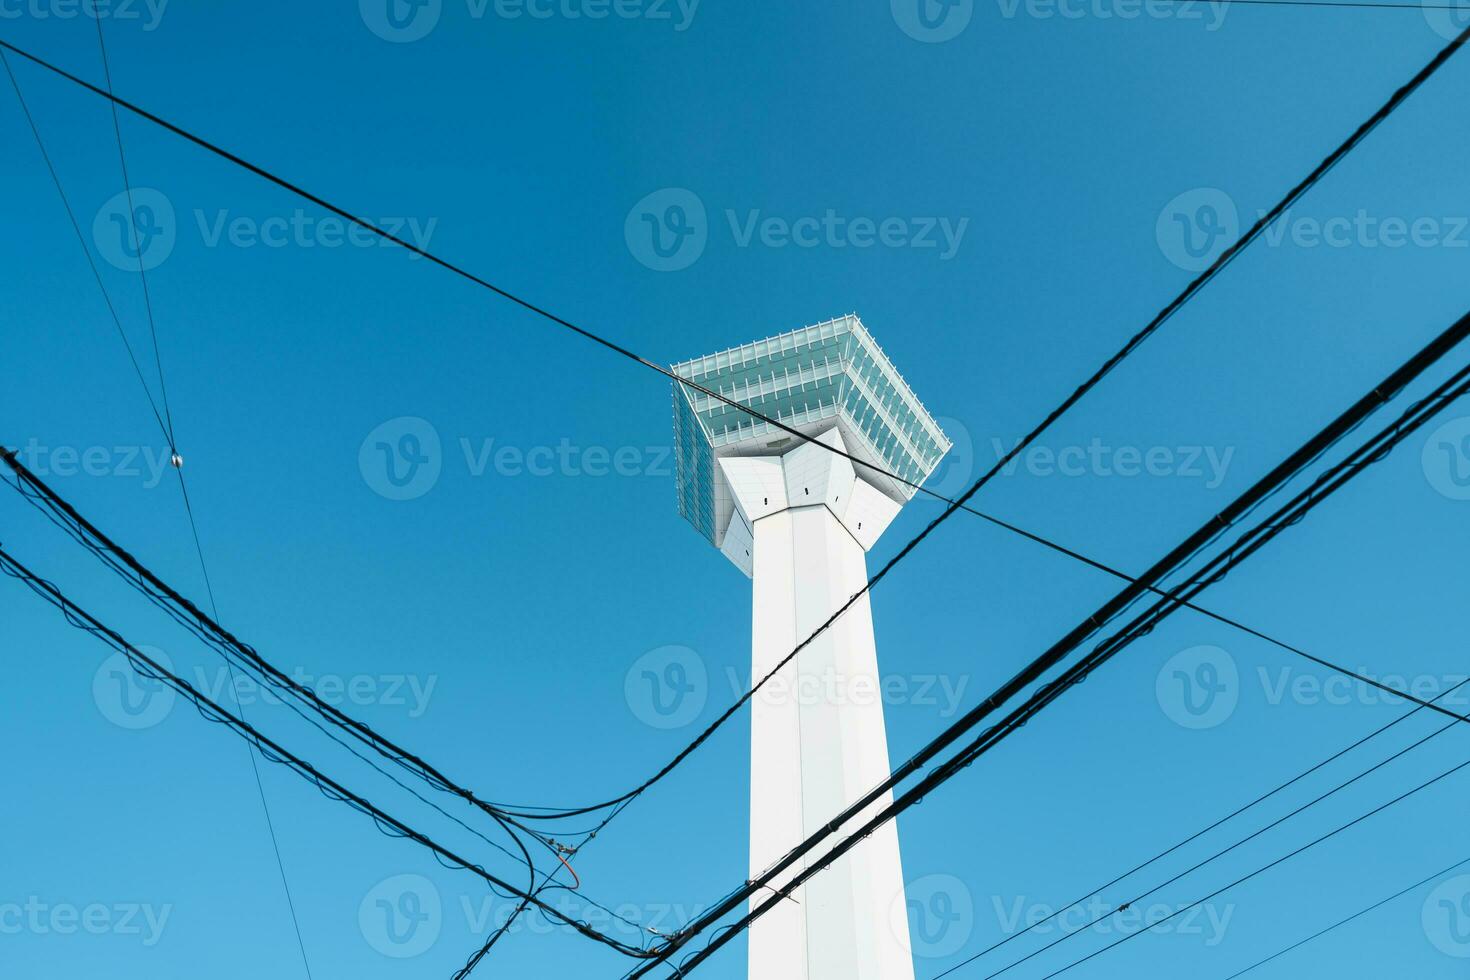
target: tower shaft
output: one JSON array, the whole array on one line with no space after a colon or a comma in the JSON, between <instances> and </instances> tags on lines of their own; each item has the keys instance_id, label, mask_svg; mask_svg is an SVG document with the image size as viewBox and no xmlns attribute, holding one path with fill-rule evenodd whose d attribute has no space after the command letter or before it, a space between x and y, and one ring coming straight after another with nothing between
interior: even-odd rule
<instances>
[{"instance_id":1,"label":"tower shaft","mask_svg":"<svg viewBox=\"0 0 1470 980\"><path fill-rule=\"evenodd\" d=\"M752 748L750 866L753 878L889 775L882 695L869 602L865 594L773 678L752 702ZM749 976L754 980L913 980L897 830L890 821L752 926L749 948ZM753 670L761 678L866 584L865 550L825 504L793 507L756 520L753 525ZM753 905L769 900L769 891L754 895ZM822 847L806 857L814 863L826 852ZM891 801L888 795L871 806L874 811ZM800 865L775 884L789 881Z\"/></svg>"}]
</instances>

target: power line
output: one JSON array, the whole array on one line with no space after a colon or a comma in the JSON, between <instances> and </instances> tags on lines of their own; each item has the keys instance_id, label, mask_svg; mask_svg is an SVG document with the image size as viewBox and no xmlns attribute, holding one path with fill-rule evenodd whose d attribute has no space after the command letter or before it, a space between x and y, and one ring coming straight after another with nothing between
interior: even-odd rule
<instances>
[{"instance_id":1,"label":"power line","mask_svg":"<svg viewBox=\"0 0 1470 980\"><path fill-rule=\"evenodd\" d=\"M101 295L110 312L166 443L173 449L173 438L159 411L116 312L110 293L101 279L54 166L16 79L4 54L0 50L0 63L4 64L38 147L75 232L84 256L93 272ZM182 498L203 575L209 602L214 611L214 618L218 619L217 606L207 566L203 556L196 522L181 467L175 467L178 473ZM130 584L158 604L158 597L150 593L121 568L113 564L113 568ZM69 524L62 524L69 532L106 562L107 558ZM217 641L192 624L179 620L207 643L217 646ZM35 503L36 499L17 484L15 488ZM224 655L233 675L233 666L229 661L229 651L221 650Z\"/></svg>"},{"instance_id":2,"label":"power line","mask_svg":"<svg viewBox=\"0 0 1470 980\"><path fill-rule=\"evenodd\" d=\"M1052 914L1012 933L932 978L938 980L951 974L1059 917L1066 911L1079 905L1088 898L1098 894L1181 849L1329 765L1380 735L1409 719L1424 709L1425 705L1416 705L1408 711L1343 748L1187 837L1071 901L1059 906ZM1434 699L1441 700L1470 682L1467 677Z\"/></svg>"},{"instance_id":3,"label":"power line","mask_svg":"<svg viewBox=\"0 0 1470 980\"><path fill-rule=\"evenodd\" d=\"M1240 885L1392 807L1425 789L1470 766L1470 760L1466 760L1420 784L1395 798L1363 814L1281 857L1174 911L1150 924L1151 929ZM1134 938L1147 933L1146 929L1125 936L1047 975L1040 980L1049 980Z\"/></svg>"},{"instance_id":4,"label":"power line","mask_svg":"<svg viewBox=\"0 0 1470 980\"><path fill-rule=\"evenodd\" d=\"M1195 872L1331 797L1435 738L1461 722L1451 721L1446 724L1368 768L1338 784L1326 792L1196 863L1183 871L1137 895L1117 909L1097 914L1092 920L1076 930L1068 932L986 976L983 980L993 980L1017 966L1081 934L1125 908L1136 907L1146 898ZM939 976L953 972L957 967Z\"/></svg>"},{"instance_id":5,"label":"power line","mask_svg":"<svg viewBox=\"0 0 1470 980\"><path fill-rule=\"evenodd\" d=\"M133 250L137 257L137 267L148 321L170 447L170 460L176 473L193 543L213 614L218 619L218 608L178 453L174 423L169 402L144 254L139 241L132 187L128 172L124 143L116 103L109 103L110 112L127 207L127 225ZM253 747L247 743L246 749L284 895L305 974L311 980L312 973L299 919L280 848L278 837ZM106 88L110 94L113 89L102 18L93 17ZM231 691L237 691L234 667L226 657L225 664L231 683ZM237 704L243 718L245 714L243 705ZM99 277L99 288L105 289Z\"/></svg>"},{"instance_id":6,"label":"power line","mask_svg":"<svg viewBox=\"0 0 1470 980\"><path fill-rule=\"evenodd\" d=\"M1125 588L903 764L874 789L842 811L751 882L714 907L677 937L677 946L712 925L870 807L968 731L1048 671L1107 622L1137 601L1145 592L1137 585ZM1179 567L1343 437L1470 335L1469 313L1453 324L1356 402L1146 572L1141 582L1154 582ZM916 784L778 889L774 897L742 918L732 931L715 938L681 968L687 972L796 888L882 824L912 806L1014 730L1101 663L1105 657L1075 665ZM1434 397L1419 402L1357 452L1328 472L1341 479L1331 487L1316 483L1246 536L1265 534L1261 544L1294 522L1440 411L1470 385L1467 381L1451 392L1442 384ZM643 976L657 964L651 962L630 975ZM1180 608L1173 603L1157 620ZM1470 376L1470 366L1459 371L1460 376ZM1242 561L1254 548L1237 558Z\"/></svg>"},{"instance_id":7,"label":"power line","mask_svg":"<svg viewBox=\"0 0 1470 980\"><path fill-rule=\"evenodd\" d=\"M0 571L19 581L62 612L67 621L94 636L127 657L135 672L165 684L192 703L207 720L221 723L247 740L269 760L286 766L308 780L331 799L342 802L370 817L387 836L406 838L425 847L447 868L470 871L492 887L525 899L558 922L625 955L637 958L652 955L647 951L612 938L531 895L528 891L519 889L397 819L295 755L152 658L72 601L55 585L37 575L0 545Z\"/></svg>"},{"instance_id":8,"label":"power line","mask_svg":"<svg viewBox=\"0 0 1470 980\"><path fill-rule=\"evenodd\" d=\"M157 404L112 300L102 281L99 270L84 237L72 207L15 75L3 50L0 50L0 64L4 67L40 154L62 203L72 228L104 301L162 434L166 442L172 443L167 426Z\"/></svg>"},{"instance_id":9,"label":"power line","mask_svg":"<svg viewBox=\"0 0 1470 980\"><path fill-rule=\"evenodd\" d=\"M166 444L174 451L175 439L158 408L147 380L144 376L131 344L123 328L110 294L102 280L95 262L82 234L69 200L55 168L18 82L3 51L0 51L0 63L4 66L37 146L59 196L83 254L92 272L100 293L126 350L133 368ZM280 874L306 972L310 977L310 969L287 877L283 866L273 821L265 797L258 766L251 749L251 763L258 792L261 797L263 811L271 837L273 849ZM286 700L287 705L300 716L332 738L355 756L391 780L397 785L488 844L511 857L516 857L500 845L492 841L477 829L471 827L436 804L426 799L353 749L325 730L321 725L306 718L294 704ZM214 617L218 620L218 609L207 565L202 552L197 525L184 476L180 468L176 467L183 501L191 532ZM545 880L541 888L554 888L567 890L589 905L599 909L635 928L644 928L638 924L626 919L577 890L568 888L555 880L559 868L549 875L543 873ZM515 832L502 817L492 813L492 817L513 839L522 852L522 858L534 872L535 866ZM178 620L209 645L218 647L218 643L209 635L201 632L192 624ZM227 651L221 650L226 656L226 666L233 684L235 677L235 665L231 662ZM533 832L533 836L555 854L554 842ZM129 584L138 589L139 585L126 575L121 568L113 566ZM14 484L19 491L35 502L20 484ZM113 110L115 133L117 126L115 106ZM106 562L106 557L94 548L95 553ZM155 358L159 357L155 339ZM99 45L106 44L99 36ZM148 596L146 589L138 590ZM123 151L120 145L119 152L121 159ZM130 196L128 204L131 210L132 203ZM150 304L150 324L152 321L152 313ZM73 530L67 525L63 525L68 531ZM105 60L105 46L102 50ZM79 537L83 544L88 543ZM536 881L533 874L533 886ZM132 194L129 186L128 195Z\"/></svg>"},{"instance_id":10,"label":"power line","mask_svg":"<svg viewBox=\"0 0 1470 980\"><path fill-rule=\"evenodd\" d=\"M15 479L4 481L119 577L196 638L265 684L292 695L293 691L276 678L288 677L263 661L266 671L241 658L241 650L256 658L254 650L228 634L216 635L211 618L196 619L189 614L202 615L184 600L181 608L166 600L172 591L127 553L115 545L15 457L13 453L0 446L0 459L12 464ZM420 793L347 743L336 731L357 735L351 727L359 724L348 717L345 725L310 703L311 715L293 697L282 697L281 703L296 715L410 795L508 857L517 858L503 847ZM487 804L479 807L515 842L527 867L544 878L539 890L561 889L632 927L658 937L661 933L628 919L582 892L557 881L560 865L550 873L539 872L511 825L525 831L554 855L563 850L575 853L544 834L523 826ZM387 742L377 752L439 789L460 797L469 792L447 782L440 786L438 776L423 775L418 768L404 763L393 751L408 753ZM87 535L97 535L97 542Z\"/></svg>"},{"instance_id":11,"label":"power line","mask_svg":"<svg viewBox=\"0 0 1470 980\"><path fill-rule=\"evenodd\" d=\"M285 674L166 583L93 524L19 460L18 454L0 446L0 457L18 478L10 485L130 585L187 630L235 664L287 696L281 702L347 748L339 739L302 713L298 703L330 725L373 749L376 753L441 790L466 799L491 816L504 816L497 806L479 800L471 791L458 786L423 760L322 699L314 690ZM550 839L537 835L544 842Z\"/></svg>"},{"instance_id":12,"label":"power line","mask_svg":"<svg viewBox=\"0 0 1470 980\"><path fill-rule=\"evenodd\" d=\"M1301 947L1334 930L1378 909L1403 896L1461 867L1470 862L1470 856L1434 873L1407 887L1361 910L1341 919L1329 926L1231 975L1225 980L1233 980L1259 967Z\"/></svg>"},{"instance_id":13,"label":"power line","mask_svg":"<svg viewBox=\"0 0 1470 980\"><path fill-rule=\"evenodd\" d=\"M932 494L948 502L946 510L887 562L862 588L669 763L641 785L619 797L591 806L561 809L554 815L525 812L515 814L525 819L555 819L613 808L632 800L670 772L703 743L809 643L825 631L939 525L945 521L971 497L1167 321L1283 213L1323 177L1447 61L1470 34L1469 30L1450 43L1296 186L1168 304L1097 371L1008 452L957 501ZM0 48L12 50L40 66L160 126L186 140L457 275L545 319L667 377L675 383L700 392L806 442L813 442L858 464L922 491L922 487L816 440L798 430L674 372L609 339L580 326L398 236L225 149L9 43L0 40Z\"/></svg>"},{"instance_id":14,"label":"power line","mask_svg":"<svg viewBox=\"0 0 1470 980\"><path fill-rule=\"evenodd\" d=\"M155 361L171 452L176 453L177 447L160 353L156 325L146 271L146 265L137 232L132 188L128 172L116 102L110 102L110 109L128 213L127 221L132 249L138 260L138 271L151 335ZM110 96L113 89L106 49L101 17L94 17L106 88Z\"/></svg>"}]
</instances>

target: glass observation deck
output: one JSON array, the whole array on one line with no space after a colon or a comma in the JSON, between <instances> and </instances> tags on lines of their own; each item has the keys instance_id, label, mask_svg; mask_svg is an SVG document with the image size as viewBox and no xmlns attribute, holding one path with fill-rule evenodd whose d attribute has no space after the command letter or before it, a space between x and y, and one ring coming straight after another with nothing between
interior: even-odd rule
<instances>
[{"instance_id":1,"label":"glass observation deck","mask_svg":"<svg viewBox=\"0 0 1470 980\"><path fill-rule=\"evenodd\" d=\"M837 425L851 455L914 484L922 484L951 446L949 441L854 313L672 366L671 371L813 438ZM797 438L730 405L677 382L673 386L677 494L680 513L716 547L720 546L734 506L716 457L781 454L796 446ZM915 488L864 466L858 466L856 475L901 505L914 496Z\"/></svg>"}]
</instances>

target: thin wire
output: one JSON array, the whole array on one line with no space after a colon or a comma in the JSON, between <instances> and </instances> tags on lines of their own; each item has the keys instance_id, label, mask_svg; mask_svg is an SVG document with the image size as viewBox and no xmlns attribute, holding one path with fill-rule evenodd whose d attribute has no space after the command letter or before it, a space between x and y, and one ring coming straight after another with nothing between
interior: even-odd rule
<instances>
[{"instance_id":1,"label":"thin wire","mask_svg":"<svg viewBox=\"0 0 1470 980\"><path fill-rule=\"evenodd\" d=\"M1231 975L1225 980L1233 980L1306 944L1383 906L1461 867L1470 862L1469 856L1365 908L1360 910L1305 938Z\"/></svg>"},{"instance_id":2,"label":"thin wire","mask_svg":"<svg viewBox=\"0 0 1470 980\"><path fill-rule=\"evenodd\" d=\"M127 221L133 251L137 254L138 272L150 331L172 462L176 471L195 550L214 617L219 618L218 607L201 544L196 520L181 467L178 466L177 441L169 401L144 256L138 236L132 187L128 172L125 149L116 103L110 103L110 113L128 210ZM306 977L311 980L312 973L298 914L283 860L276 830L253 746L247 743L247 753L298 947ZM93 17L107 92L113 89L102 18ZM237 691L237 678L232 665L227 657L225 663L233 691ZM246 711L237 696L237 706L243 719ZM99 277L99 288L105 289Z\"/></svg>"},{"instance_id":3,"label":"thin wire","mask_svg":"<svg viewBox=\"0 0 1470 980\"><path fill-rule=\"evenodd\" d=\"M1183 871L1137 895L1117 909L1098 913L1086 924L1034 950L987 975L983 980L993 980L1017 966L1085 932L1125 908L1135 907L1148 897L1228 854L1302 813L1404 756L1461 723L1457 721L1450 722L1377 763L1338 784L1326 792L1196 863Z\"/></svg>"},{"instance_id":4,"label":"thin wire","mask_svg":"<svg viewBox=\"0 0 1470 980\"><path fill-rule=\"evenodd\" d=\"M102 279L98 268L49 154L15 75L3 50L0 50L0 63L5 69L38 149L66 212L68 219L92 274L97 283L111 319L126 350L129 359L165 441L171 443L170 435L132 345L121 323L120 318Z\"/></svg>"},{"instance_id":5,"label":"thin wire","mask_svg":"<svg viewBox=\"0 0 1470 980\"><path fill-rule=\"evenodd\" d=\"M159 348L159 343L143 253L138 239L132 189L129 177L117 109L115 101L110 106L113 127L128 211L127 220L133 251L137 254L139 275L152 341L161 397L167 428L171 452L178 452ZM93 18L95 24L107 92L111 94L113 89L102 24L103 17L97 16Z\"/></svg>"},{"instance_id":6,"label":"thin wire","mask_svg":"<svg viewBox=\"0 0 1470 980\"><path fill-rule=\"evenodd\" d=\"M254 747L248 743L246 747L278 870L304 968L309 980L312 975L303 935L280 849L276 831L261 777ZM203 577L213 616L219 618L218 607L201 544L196 521L181 468L175 468L199 564ZM225 665L229 675L232 692L238 692L237 677L230 659L225 657ZM236 706L243 720L246 716L245 708L236 695Z\"/></svg>"},{"instance_id":7,"label":"thin wire","mask_svg":"<svg viewBox=\"0 0 1470 980\"><path fill-rule=\"evenodd\" d=\"M1150 924L1146 929L1126 935L1116 941L1105 946L1046 975L1042 980L1049 980L1120 945L1149 931L1183 913L1217 897L1221 894L1272 869L1323 842L1363 822L1444 779L1470 766L1470 760L1466 760L1420 784L1397 797L1363 814L1287 854L1168 914Z\"/></svg>"},{"instance_id":8,"label":"thin wire","mask_svg":"<svg viewBox=\"0 0 1470 980\"><path fill-rule=\"evenodd\" d=\"M1424 705L1416 705L1408 711L1240 807L1193 834L1071 901L1058 907L1051 915L1005 937L961 962L934 976L931 980L940 980L1064 914L1069 909L1076 907L1088 898L1098 894L1165 858L1325 767L1424 710ZM1470 681L1467 677L1443 693L1436 700L1447 697Z\"/></svg>"}]
</instances>

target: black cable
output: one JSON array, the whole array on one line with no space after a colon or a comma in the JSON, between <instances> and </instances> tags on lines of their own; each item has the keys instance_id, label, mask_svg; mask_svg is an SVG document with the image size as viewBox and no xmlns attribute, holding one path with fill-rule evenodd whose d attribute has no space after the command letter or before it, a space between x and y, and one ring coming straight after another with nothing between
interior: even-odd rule
<instances>
[{"instance_id":1,"label":"black cable","mask_svg":"<svg viewBox=\"0 0 1470 980\"><path fill-rule=\"evenodd\" d=\"M0 49L0 66L4 67L40 154L62 203L92 275L98 285L111 319L114 324L162 434L166 442L172 443L167 426L160 411L112 300L102 281L100 272L92 255L41 135L4 51Z\"/></svg>"},{"instance_id":2,"label":"black cable","mask_svg":"<svg viewBox=\"0 0 1470 980\"><path fill-rule=\"evenodd\" d=\"M1363 814L1281 857L1174 911L1151 923L1147 929L1125 935L1121 938L1047 975L1040 980L1049 980L1116 947L1129 940L1145 934L1153 928L1267 871L1361 823L1448 777L1470 766L1470 759L1446 770L1393 799Z\"/></svg>"},{"instance_id":3,"label":"black cable","mask_svg":"<svg viewBox=\"0 0 1470 980\"><path fill-rule=\"evenodd\" d=\"M1195 841L1329 765L1380 735L1409 719L1426 707L1416 704L1408 711L1357 740L1194 833L1071 901L1058 906L1052 914L1004 937L995 943L935 976L931 980L939 980L1055 919L1092 896L1097 895ZM1470 682L1470 678L1466 678L1453 686L1433 700L1439 701Z\"/></svg>"},{"instance_id":4,"label":"black cable","mask_svg":"<svg viewBox=\"0 0 1470 980\"><path fill-rule=\"evenodd\" d=\"M149 326L170 448L171 462L175 468L197 557L214 617L218 618L218 607L201 544L196 521L177 453L177 442L162 362L155 317L147 278L145 258L138 239L132 189L116 104L109 103L110 112L128 212L127 223L133 250L137 255L137 268ZM280 849L278 837L253 747L247 744L247 753L273 852L305 974L311 980L312 973L300 923ZM110 94L113 89L102 21L102 17L93 17L106 88ZM234 691L237 680L232 663L226 658L225 665ZM245 717L244 706L237 704L241 717ZM105 289L99 277L98 287Z\"/></svg>"},{"instance_id":5,"label":"black cable","mask_svg":"<svg viewBox=\"0 0 1470 980\"><path fill-rule=\"evenodd\" d=\"M889 793L900 782L914 774L940 752L1051 669L1095 631L1145 594L1139 586L1128 586L898 768L878 786L837 815L727 901L719 903L676 938L676 947L734 910L743 901ZM1470 317L1468 313L1418 352L1159 561L1140 580L1153 583L1183 564L1262 500L1281 487L1345 433L1354 429L1470 334ZM1018 727L1014 711L1009 719L991 728L893 802L776 891L777 895L741 919L741 928L780 902L782 897L881 825L917 803L927 792L945 782L977 756ZM1450 403L1442 398L1412 424L1402 417L1369 444L1387 440L1390 448ZM1053 682L1032 698L1042 707L1083 676L1068 673L1063 684ZM712 941L691 960L690 969L728 941L728 936ZM1317 506L1332 490L1309 492L1308 509ZM640 976L652 970L652 962L631 975ZM1361 467L1351 467L1344 482L1361 471Z\"/></svg>"},{"instance_id":6,"label":"black cable","mask_svg":"<svg viewBox=\"0 0 1470 980\"><path fill-rule=\"evenodd\" d=\"M129 178L116 102L110 102L111 116L128 211L127 220L133 251L137 253L139 275L151 336L160 391L168 433L171 453L178 452L161 359L156 325L146 271L146 265L137 234L132 189ZM94 17L107 94L111 95L113 89L106 49L101 17Z\"/></svg>"},{"instance_id":7,"label":"black cable","mask_svg":"<svg viewBox=\"0 0 1470 980\"><path fill-rule=\"evenodd\" d=\"M991 980L1074 937L1083 934L1094 926L1125 908L1137 907L1145 899L1286 822L1395 761L1462 722L1451 721L1443 726L1335 786L1326 792L1196 863L1181 872L1135 896L1117 909L1099 913L1088 923L1034 950L987 975L982 980ZM965 964L961 964L939 976L945 976Z\"/></svg>"},{"instance_id":8,"label":"black cable","mask_svg":"<svg viewBox=\"0 0 1470 980\"><path fill-rule=\"evenodd\" d=\"M557 816L580 815L614 807L641 794L670 772L702 744L810 642L825 631L939 525L946 520L998 472L1027 447L1169 319L1282 214L1323 177L1447 61L1470 34L1469 29L1448 45L1282 199L1227 249L1098 370L1020 441L967 491L869 579L865 586L653 777L624 795L589 807L563 808ZM916 484L867 463L674 372L625 347L565 319L403 239L269 171L7 42L0 41L0 47L16 52L36 64L160 126L186 140L457 275L537 315L663 375L676 383L706 395L806 442L813 442L855 463L922 491ZM515 814L525 819L556 819L523 811Z\"/></svg>"},{"instance_id":9,"label":"black cable","mask_svg":"<svg viewBox=\"0 0 1470 980\"><path fill-rule=\"evenodd\" d=\"M54 524L95 555L129 585L167 614L178 624L206 645L220 653L230 665L234 651L128 575L114 559L80 534L77 529L46 507L40 495L27 490L19 480L0 475L5 482L18 492ZM492 847L513 858L513 854L478 830L415 790L343 740L341 736L324 726L318 715L310 715L291 698L282 698L281 704L362 762L388 779L396 786ZM546 876L548 887L562 888L586 902L639 929L638 924L621 917L581 892L556 883L554 873ZM555 840L529 829L530 835L554 854L557 850ZM517 835L509 827L510 822L491 812L492 818L514 839ZM248 670L248 665L236 664Z\"/></svg>"},{"instance_id":10,"label":"black cable","mask_svg":"<svg viewBox=\"0 0 1470 980\"><path fill-rule=\"evenodd\" d=\"M404 766L436 786L461 797L487 812L501 814L500 808L481 800L471 791L457 785L424 760L322 699L315 691L281 671L165 582L89 521L19 460L17 453L0 446L0 458L27 485L37 491L46 505L52 508L98 546L117 558L138 581L185 612L198 626L226 646L267 683L284 693L290 694L334 725L356 738L386 758Z\"/></svg>"},{"instance_id":11,"label":"black cable","mask_svg":"<svg viewBox=\"0 0 1470 980\"><path fill-rule=\"evenodd\" d=\"M246 748L273 851L304 969L308 979L312 977L310 963L279 845L278 838L261 777L254 747L247 742ZM197 525L181 468L175 467L197 557L204 580L213 616L219 618L218 608L199 536ZM232 692L238 692L238 679L230 659L224 658ZM236 696L236 707L243 719L247 713ZM100 17L98 23L100 32Z\"/></svg>"},{"instance_id":12,"label":"black cable","mask_svg":"<svg viewBox=\"0 0 1470 980\"><path fill-rule=\"evenodd\" d=\"M233 650L129 574L116 559L85 537L84 533L56 511L40 493L28 490L18 476L14 481L0 474L1 478L52 522L94 555L123 580L202 642L219 652L230 665L234 655ZM514 859L518 858L503 846L424 796L354 748L316 719L320 716L309 715L291 698L282 698L281 703L300 718L398 787L491 847ZM543 880L539 887L543 890L564 890L588 905L633 928L660 937L659 932L629 919L595 900L580 890L561 883L556 880L562 869L559 863L550 873L537 871ZM535 865L512 826L514 821L491 811L490 816L513 840L521 852L520 860L535 872ZM556 855L561 848L557 841L534 830L516 824L550 852ZM251 671L253 677L260 678L259 672ZM235 664L249 670L249 664Z\"/></svg>"},{"instance_id":13,"label":"black cable","mask_svg":"<svg viewBox=\"0 0 1470 980\"><path fill-rule=\"evenodd\" d=\"M1470 862L1469 856L1371 905L1352 914L1313 934L1274 953L1231 975L1225 980L1233 980L1312 941L1377 909L1461 867Z\"/></svg>"},{"instance_id":14,"label":"black cable","mask_svg":"<svg viewBox=\"0 0 1470 980\"><path fill-rule=\"evenodd\" d=\"M1025 724L1026 720L1066 690L1085 679L1085 675L1122 647L1109 641L1098 649L1106 653L1101 660L1091 660L1080 663L1039 691L1027 704L982 736L965 752L946 763L947 774L936 772L937 781L941 782L969 764L1008 734ZM1289 519L1266 522L1267 536L1256 542L1249 550L1231 560L1231 566L1250 554L1281 530L1296 523L1325 496L1338 488L1365 465L1379 460L1396 444L1452 401L1470 391L1470 382L1463 382L1446 398L1441 398L1437 407L1402 432L1395 431L1399 426L1391 427L1386 433L1394 436L1394 443L1380 448L1369 445L1371 455L1363 462L1351 462L1342 481L1324 490L1317 486L1305 493L1306 503ZM1143 629L1131 629L1122 634L1125 643L1149 632L1156 623L1152 623ZM1204 586L1219 580L1220 574L1206 580ZM1470 375L1470 366L1460 372L1460 376Z\"/></svg>"},{"instance_id":15,"label":"black cable","mask_svg":"<svg viewBox=\"0 0 1470 980\"><path fill-rule=\"evenodd\" d=\"M224 724L258 748L268 760L285 765L319 787L326 795L369 816L388 835L409 839L427 848L446 868L470 871L493 887L527 900L560 923L623 954L639 958L650 955L649 951L616 940L540 901L396 819L361 796L349 790L250 725L137 648L64 595L56 585L38 576L0 545L0 571L20 581L60 610L67 620L125 655L138 673L166 684L197 707L206 718Z\"/></svg>"},{"instance_id":16,"label":"black cable","mask_svg":"<svg viewBox=\"0 0 1470 980\"><path fill-rule=\"evenodd\" d=\"M169 424L165 424L163 416L159 412L146 379L143 375L131 345L124 331L109 292L101 278L91 254L82 235L74 214L57 173L51 162L50 155L46 149L38 128L32 116L22 93L17 79L11 69L3 51L0 51L0 63L3 63L32 132L34 139L51 176L54 185L60 196L76 236L96 280L102 298L112 316L113 320L126 349L135 372L143 388L155 418L164 437L172 452L174 444L174 438L170 429L172 421L170 414ZM194 519L192 506L188 496L187 488L180 468L179 473L180 487L192 533L196 551L198 555L210 602L215 611L215 618L218 619L218 614L212 587L210 582L208 570L200 547L197 526ZM226 665L230 669L233 680L233 666L230 661L230 656L228 650L220 649L221 653L226 657ZM213 639L191 628L203 640L219 649L217 643L211 642ZM114 105L113 109L115 133L120 141L120 132L117 128L116 111ZM99 44L102 48L104 63L106 58L105 49L105 43L99 35ZM135 587L140 586L124 573L123 578ZM268 824L273 825L268 812L268 807L262 799L263 806L267 809L266 817ZM139 589L146 595L157 602L157 597L143 589ZM125 166L125 159L121 145L119 145L119 155ZM484 836L477 831L472 831L484 840ZM157 360L158 352L155 343L155 357ZM78 539L84 544L88 543L79 536ZM288 896L288 902L290 901L289 886L287 886ZM152 320L151 307L150 308L150 324ZM94 547L94 552L103 557ZM463 822L451 817L462 825ZM23 488L16 486L24 494ZM185 623L186 628L190 628L189 624ZM114 566L114 570L122 572ZM442 809L436 807L442 814ZM125 184L127 183L125 172ZM254 767L254 759L251 763ZM283 884L285 879L283 873ZM309 964L307 970L309 975Z\"/></svg>"}]
</instances>

